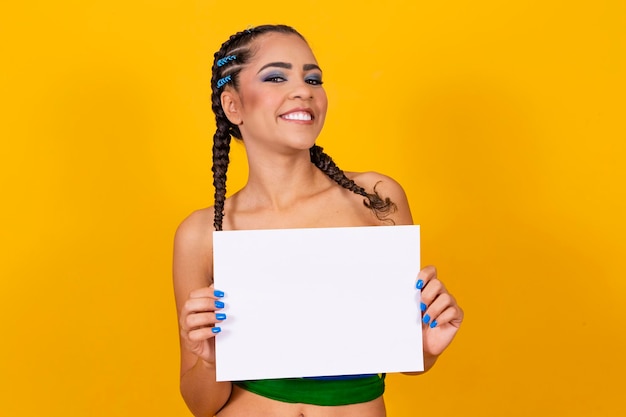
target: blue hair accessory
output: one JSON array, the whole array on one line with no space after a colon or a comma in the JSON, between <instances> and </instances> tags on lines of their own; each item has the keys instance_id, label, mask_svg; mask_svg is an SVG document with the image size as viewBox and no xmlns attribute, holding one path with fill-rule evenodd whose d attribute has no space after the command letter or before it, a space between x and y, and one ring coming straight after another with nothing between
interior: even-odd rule
<instances>
[{"instance_id":1,"label":"blue hair accessory","mask_svg":"<svg viewBox=\"0 0 626 417\"><path fill-rule=\"evenodd\" d=\"M234 55L230 55L228 56L227 56L218 60L217 62L217 66L220 67L221 67L231 61L236 59L236 56Z\"/></svg>"},{"instance_id":2,"label":"blue hair accessory","mask_svg":"<svg viewBox=\"0 0 626 417\"><path fill-rule=\"evenodd\" d=\"M227 76L222 78L218 80L217 84L217 88L220 88L226 84L231 81L231 75L227 75Z\"/></svg>"}]
</instances>

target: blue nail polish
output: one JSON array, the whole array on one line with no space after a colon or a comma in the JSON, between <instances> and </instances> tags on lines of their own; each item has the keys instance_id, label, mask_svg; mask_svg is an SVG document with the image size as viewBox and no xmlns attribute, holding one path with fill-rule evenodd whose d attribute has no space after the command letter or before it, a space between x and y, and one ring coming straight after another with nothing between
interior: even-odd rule
<instances>
[{"instance_id":1,"label":"blue nail polish","mask_svg":"<svg viewBox=\"0 0 626 417\"><path fill-rule=\"evenodd\" d=\"M219 327L214 327L211 329L213 333L217 333L221 332L221 328Z\"/></svg>"},{"instance_id":2,"label":"blue nail polish","mask_svg":"<svg viewBox=\"0 0 626 417\"><path fill-rule=\"evenodd\" d=\"M219 301L215 301L215 307L218 308L224 308L225 304L223 302Z\"/></svg>"},{"instance_id":3,"label":"blue nail polish","mask_svg":"<svg viewBox=\"0 0 626 417\"><path fill-rule=\"evenodd\" d=\"M427 308L427 305L425 303L421 302L420 304L420 308L422 312L425 312Z\"/></svg>"},{"instance_id":4,"label":"blue nail polish","mask_svg":"<svg viewBox=\"0 0 626 417\"><path fill-rule=\"evenodd\" d=\"M430 321L430 317L427 313L423 318L422 320L424 324L428 324Z\"/></svg>"},{"instance_id":5,"label":"blue nail polish","mask_svg":"<svg viewBox=\"0 0 626 417\"><path fill-rule=\"evenodd\" d=\"M423 288L424 284L423 280L419 279L416 284L416 289L420 289L421 290Z\"/></svg>"},{"instance_id":6,"label":"blue nail polish","mask_svg":"<svg viewBox=\"0 0 626 417\"><path fill-rule=\"evenodd\" d=\"M224 297L224 292L218 290L214 290L214 296L219 297Z\"/></svg>"},{"instance_id":7,"label":"blue nail polish","mask_svg":"<svg viewBox=\"0 0 626 417\"><path fill-rule=\"evenodd\" d=\"M226 318L226 314L222 313L217 313L216 315L216 319L219 320L225 320Z\"/></svg>"},{"instance_id":8,"label":"blue nail polish","mask_svg":"<svg viewBox=\"0 0 626 417\"><path fill-rule=\"evenodd\" d=\"M434 321L430 324L430 328L435 328L437 326L437 322L436 320L432 320Z\"/></svg>"}]
</instances>

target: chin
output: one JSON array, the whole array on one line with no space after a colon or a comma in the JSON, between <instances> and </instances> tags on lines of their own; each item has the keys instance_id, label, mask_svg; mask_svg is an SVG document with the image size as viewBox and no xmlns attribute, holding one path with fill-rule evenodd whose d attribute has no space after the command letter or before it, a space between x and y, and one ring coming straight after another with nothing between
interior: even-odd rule
<instances>
[{"instance_id":1,"label":"chin","mask_svg":"<svg viewBox=\"0 0 626 417\"><path fill-rule=\"evenodd\" d=\"M296 143L293 145L299 150L307 150L314 146L317 138L315 138L311 140L303 140Z\"/></svg>"},{"instance_id":2,"label":"chin","mask_svg":"<svg viewBox=\"0 0 626 417\"><path fill-rule=\"evenodd\" d=\"M309 134L303 135L292 134L287 137L284 143L288 146L292 147L298 150L310 149L316 142L318 135L313 136Z\"/></svg>"}]
</instances>

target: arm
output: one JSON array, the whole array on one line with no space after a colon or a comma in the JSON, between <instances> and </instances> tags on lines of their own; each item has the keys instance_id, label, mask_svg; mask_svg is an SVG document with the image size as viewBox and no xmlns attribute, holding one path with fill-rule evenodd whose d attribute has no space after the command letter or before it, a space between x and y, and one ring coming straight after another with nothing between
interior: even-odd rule
<instances>
[{"instance_id":1,"label":"arm","mask_svg":"<svg viewBox=\"0 0 626 417\"><path fill-rule=\"evenodd\" d=\"M197 417L214 416L228 401L232 387L230 382L216 382L213 327L219 322L215 315L215 296L213 292L212 245L212 210L202 210L194 213L184 220L177 230L174 245L173 274L176 303L179 321L181 361L180 366L180 387L181 393L190 411Z\"/></svg>"}]
</instances>

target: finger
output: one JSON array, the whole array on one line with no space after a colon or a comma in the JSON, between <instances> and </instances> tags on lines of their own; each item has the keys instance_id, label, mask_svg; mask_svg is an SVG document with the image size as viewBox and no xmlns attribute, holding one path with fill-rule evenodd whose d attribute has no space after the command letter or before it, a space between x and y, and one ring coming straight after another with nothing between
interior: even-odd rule
<instances>
[{"instance_id":1,"label":"finger","mask_svg":"<svg viewBox=\"0 0 626 417\"><path fill-rule=\"evenodd\" d=\"M208 287L204 287L194 290L189 294L189 298L220 298L224 296L223 291L215 290L213 285Z\"/></svg>"},{"instance_id":2,"label":"finger","mask_svg":"<svg viewBox=\"0 0 626 417\"><path fill-rule=\"evenodd\" d=\"M214 298L204 297L206 298L198 298L188 299L185 303L184 308L184 312L187 312L188 314L200 312L214 311L218 309L224 308L225 305L223 301L218 300Z\"/></svg>"},{"instance_id":3,"label":"finger","mask_svg":"<svg viewBox=\"0 0 626 417\"><path fill-rule=\"evenodd\" d=\"M188 332L188 339L193 342L203 341L215 337L215 333L219 333L220 329L219 327L203 327L198 329L192 330Z\"/></svg>"},{"instance_id":4,"label":"finger","mask_svg":"<svg viewBox=\"0 0 626 417\"><path fill-rule=\"evenodd\" d=\"M419 271L417 277L416 288L422 290L428 283L428 282L437 277L437 269L433 266L428 266Z\"/></svg>"},{"instance_id":5,"label":"finger","mask_svg":"<svg viewBox=\"0 0 626 417\"><path fill-rule=\"evenodd\" d=\"M223 313L197 313L188 315L185 321L183 328L190 330L192 330L203 327L212 326L216 324L221 322L226 319L226 315Z\"/></svg>"},{"instance_id":6,"label":"finger","mask_svg":"<svg viewBox=\"0 0 626 417\"><path fill-rule=\"evenodd\" d=\"M446 289L443 283L437 279L431 279L425 286L421 291L421 299L422 303L425 303L428 307L440 294L447 293Z\"/></svg>"},{"instance_id":7,"label":"finger","mask_svg":"<svg viewBox=\"0 0 626 417\"><path fill-rule=\"evenodd\" d=\"M428 323L424 323L424 325L427 325L431 328L440 327L449 324L459 328L463 319L463 310L455 304L450 306L449 306L444 310L435 318Z\"/></svg>"},{"instance_id":8,"label":"finger","mask_svg":"<svg viewBox=\"0 0 626 417\"><path fill-rule=\"evenodd\" d=\"M422 320L424 324L436 326L437 324L442 322L440 316L445 311L450 307L456 306L456 302L452 295L446 292L445 292L438 295L427 307L423 314Z\"/></svg>"}]
</instances>

